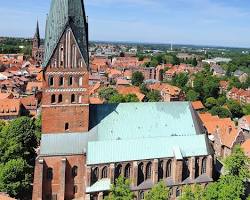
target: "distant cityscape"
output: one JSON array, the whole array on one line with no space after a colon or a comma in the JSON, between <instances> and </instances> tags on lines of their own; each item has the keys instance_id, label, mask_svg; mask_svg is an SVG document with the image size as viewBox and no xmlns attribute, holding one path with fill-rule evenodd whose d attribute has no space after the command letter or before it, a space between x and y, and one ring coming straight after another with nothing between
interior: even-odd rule
<instances>
[{"instance_id":1,"label":"distant cityscape","mask_svg":"<svg viewBox=\"0 0 250 200\"><path fill-rule=\"evenodd\" d=\"M127 42L89 41L88 23L85 13L83 0L65 0L64 4L57 0L52 0L50 12L47 19L45 40L40 37L39 21L34 29L34 34L31 38L20 38L0 37L0 200L58 200L167 200L249 200L250 148L250 48L237 48L173 44L156 44Z\"/></svg>"}]
</instances>

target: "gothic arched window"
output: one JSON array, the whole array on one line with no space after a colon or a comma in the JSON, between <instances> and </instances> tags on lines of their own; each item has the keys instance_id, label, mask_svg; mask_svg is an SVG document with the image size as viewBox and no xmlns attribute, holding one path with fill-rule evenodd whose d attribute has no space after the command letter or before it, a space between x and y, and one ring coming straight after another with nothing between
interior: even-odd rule
<instances>
[{"instance_id":1,"label":"gothic arched window","mask_svg":"<svg viewBox=\"0 0 250 200\"><path fill-rule=\"evenodd\" d=\"M207 158L205 158L207 157L203 158L202 163L202 174L205 174L206 172L207 167L206 169L207 162Z\"/></svg>"},{"instance_id":2,"label":"gothic arched window","mask_svg":"<svg viewBox=\"0 0 250 200\"><path fill-rule=\"evenodd\" d=\"M51 76L48 78L49 86L53 86L54 84L54 78L55 77Z\"/></svg>"},{"instance_id":3,"label":"gothic arched window","mask_svg":"<svg viewBox=\"0 0 250 200\"><path fill-rule=\"evenodd\" d=\"M59 86L63 86L64 84L64 78L65 77L61 76L59 78Z\"/></svg>"},{"instance_id":4,"label":"gothic arched window","mask_svg":"<svg viewBox=\"0 0 250 200\"><path fill-rule=\"evenodd\" d=\"M131 174L131 165L129 164L127 164L125 168L125 178L128 179L130 178Z\"/></svg>"},{"instance_id":5,"label":"gothic arched window","mask_svg":"<svg viewBox=\"0 0 250 200\"><path fill-rule=\"evenodd\" d=\"M169 160L166 165L166 175L167 179L169 177L171 177L172 169L172 162L173 161Z\"/></svg>"},{"instance_id":6,"label":"gothic arched window","mask_svg":"<svg viewBox=\"0 0 250 200\"><path fill-rule=\"evenodd\" d=\"M71 86L73 85L73 77L71 75L68 80L68 85Z\"/></svg>"},{"instance_id":7,"label":"gothic arched window","mask_svg":"<svg viewBox=\"0 0 250 200\"><path fill-rule=\"evenodd\" d=\"M99 176L99 168L97 167L93 169L95 170L92 171L92 181L94 184L97 180L98 182Z\"/></svg>"},{"instance_id":8,"label":"gothic arched window","mask_svg":"<svg viewBox=\"0 0 250 200\"><path fill-rule=\"evenodd\" d=\"M146 179L150 179L152 175L152 164L150 161L146 166Z\"/></svg>"},{"instance_id":9,"label":"gothic arched window","mask_svg":"<svg viewBox=\"0 0 250 200\"><path fill-rule=\"evenodd\" d=\"M105 166L102 170L102 178L107 178L108 177L107 173L108 175L108 168Z\"/></svg>"}]
</instances>

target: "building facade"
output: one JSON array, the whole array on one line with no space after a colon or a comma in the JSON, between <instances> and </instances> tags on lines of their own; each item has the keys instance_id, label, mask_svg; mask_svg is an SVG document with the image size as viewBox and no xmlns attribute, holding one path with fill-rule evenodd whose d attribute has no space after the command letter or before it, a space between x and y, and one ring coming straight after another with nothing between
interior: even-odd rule
<instances>
[{"instance_id":1,"label":"building facade","mask_svg":"<svg viewBox=\"0 0 250 200\"><path fill-rule=\"evenodd\" d=\"M184 185L198 183L204 185L212 181L213 155L205 134L198 117L191 104L187 102L169 103L138 103L93 105L89 104L88 88L89 74L88 41L88 25L85 14L83 0L52 0L50 12L48 16L46 28L45 51L43 70L42 134L41 144L35 167L33 191L33 200L69 200L73 199L90 200L101 200L106 196L115 180L121 175L132 180L131 188L134 192L137 199L143 199L144 194L160 180L164 180L167 186L171 188L171 199L175 199L181 194L181 190Z\"/></svg>"}]
</instances>

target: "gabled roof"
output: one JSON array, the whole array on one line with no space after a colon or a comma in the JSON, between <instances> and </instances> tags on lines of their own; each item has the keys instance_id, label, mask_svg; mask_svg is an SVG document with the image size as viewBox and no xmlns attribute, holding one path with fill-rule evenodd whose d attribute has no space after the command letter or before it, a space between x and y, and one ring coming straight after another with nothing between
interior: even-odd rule
<instances>
[{"instance_id":1,"label":"gabled roof","mask_svg":"<svg viewBox=\"0 0 250 200\"><path fill-rule=\"evenodd\" d=\"M79 47L81 53L88 67L89 60L88 55L88 26L85 14L83 0L52 0L49 14L47 19L46 26L45 49L45 56L43 66L46 67L57 46L60 39L67 27L71 28L74 36Z\"/></svg>"}]
</instances>

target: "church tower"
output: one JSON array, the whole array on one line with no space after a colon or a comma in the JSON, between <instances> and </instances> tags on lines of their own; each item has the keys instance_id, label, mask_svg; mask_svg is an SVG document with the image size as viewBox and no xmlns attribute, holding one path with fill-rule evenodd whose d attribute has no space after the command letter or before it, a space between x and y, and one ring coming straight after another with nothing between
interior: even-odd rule
<instances>
[{"instance_id":1,"label":"church tower","mask_svg":"<svg viewBox=\"0 0 250 200\"><path fill-rule=\"evenodd\" d=\"M38 49L40 46L40 39L39 24L37 20L37 22L36 31L34 36L33 39L33 49Z\"/></svg>"},{"instance_id":2,"label":"church tower","mask_svg":"<svg viewBox=\"0 0 250 200\"><path fill-rule=\"evenodd\" d=\"M88 131L89 119L88 77L89 64L88 45L88 26L83 1L81 0L51 0L51 6L46 25L45 52L43 67L44 72L42 112L42 132L45 134L68 133L84 132Z\"/></svg>"}]
</instances>

